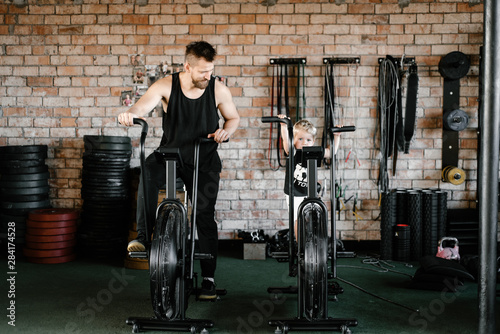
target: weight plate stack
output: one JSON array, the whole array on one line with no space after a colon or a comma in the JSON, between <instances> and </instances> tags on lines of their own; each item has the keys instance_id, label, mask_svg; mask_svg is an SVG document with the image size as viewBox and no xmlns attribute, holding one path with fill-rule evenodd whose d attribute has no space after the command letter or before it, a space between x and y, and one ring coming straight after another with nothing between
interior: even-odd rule
<instances>
[{"instance_id":1,"label":"weight plate stack","mask_svg":"<svg viewBox=\"0 0 500 334\"><path fill-rule=\"evenodd\" d=\"M76 247L76 239L77 223L79 216L77 210L67 209L39 209L30 212L26 221L27 226L26 243L23 252L28 262L48 264L63 263L71 261L76 258L75 245Z\"/></svg>"},{"instance_id":2,"label":"weight plate stack","mask_svg":"<svg viewBox=\"0 0 500 334\"><path fill-rule=\"evenodd\" d=\"M130 159L132 152L132 145L129 137L109 136L84 136L84 146L81 195L83 200L81 219L82 223L78 233L79 246L86 255L95 258L109 258L123 254L126 247L131 217L130 174Z\"/></svg>"},{"instance_id":3,"label":"weight plate stack","mask_svg":"<svg viewBox=\"0 0 500 334\"><path fill-rule=\"evenodd\" d=\"M0 216L1 236L5 235L9 223L15 223L15 243L22 246L25 242L26 224L26 219L29 212L33 210L50 207L48 178L50 177L48 167L45 163L48 149L47 145L18 145L14 146L0 146ZM2 236L0 241L4 241Z\"/></svg>"}]
</instances>

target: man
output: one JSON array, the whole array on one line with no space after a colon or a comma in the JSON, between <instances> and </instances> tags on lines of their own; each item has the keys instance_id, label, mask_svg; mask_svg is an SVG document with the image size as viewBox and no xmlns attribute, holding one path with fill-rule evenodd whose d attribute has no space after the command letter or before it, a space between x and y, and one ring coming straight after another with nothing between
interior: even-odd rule
<instances>
[{"instance_id":1,"label":"man","mask_svg":"<svg viewBox=\"0 0 500 334\"><path fill-rule=\"evenodd\" d=\"M200 137L214 138L215 143L208 143L200 145L200 159L198 188L197 228L200 251L213 256L211 260L200 260L203 279L199 299L215 299L216 295L214 279L218 242L218 233L215 218L215 206L219 187L221 164L217 151L218 144L230 138L237 129L240 119L228 88L212 76L216 51L209 43L202 41L187 44L183 71L156 81L139 100L127 111L118 116L119 123L132 127L134 118L143 116L152 110L161 100L163 107L163 134L160 145L180 149L184 167L177 171L179 177L184 181L190 198L192 198L194 141ZM156 210L159 188L165 185L165 168L152 154L146 160L146 169L145 174L147 181L146 189L150 203L146 203L152 216ZM139 185L137 216L138 239L129 242L128 251L145 251L145 222L155 222L155 217L149 217L146 221L144 213L142 186ZM217 108L224 119L223 128L219 128L219 116Z\"/></svg>"}]
</instances>

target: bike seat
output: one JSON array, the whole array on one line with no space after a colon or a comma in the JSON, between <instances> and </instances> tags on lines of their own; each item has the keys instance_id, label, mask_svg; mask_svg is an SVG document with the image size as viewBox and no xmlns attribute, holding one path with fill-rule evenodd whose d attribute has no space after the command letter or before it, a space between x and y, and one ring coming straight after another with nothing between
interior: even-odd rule
<instances>
[{"instance_id":1,"label":"bike seat","mask_svg":"<svg viewBox=\"0 0 500 334\"><path fill-rule=\"evenodd\" d=\"M169 161L173 160L178 162L180 167L182 167L183 166L182 157L181 157L179 148L175 148L159 147L154 151L157 159L161 159L164 161Z\"/></svg>"},{"instance_id":2,"label":"bike seat","mask_svg":"<svg viewBox=\"0 0 500 334\"><path fill-rule=\"evenodd\" d=\"M306 160L317 160L317 164L319 168L321 162L321 160L324 156L324 152L323 147L319 146L306 146L302 148L301 160L303 164L307 164Z\"/></svg>"}]
</instances>

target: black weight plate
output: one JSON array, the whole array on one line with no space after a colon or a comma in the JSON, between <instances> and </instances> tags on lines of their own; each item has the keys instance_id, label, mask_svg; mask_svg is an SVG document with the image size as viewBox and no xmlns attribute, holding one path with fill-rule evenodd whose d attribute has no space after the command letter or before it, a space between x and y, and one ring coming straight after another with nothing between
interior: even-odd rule
<instances>
[{"instance_id":1,"label":"black weight plate","mask_svg":"<svg viewBox=\"0 0 500 334\"><path fill-rule=\"evenodd\" d=\"M82 165L84 169L92 168L96 168L96 169L104 167L105 168L114 168L125 169L129 168L130 164L130 162L126 162L108 161L103 162L95 161L88 161L84 160Z\"/></svg>"},{"instance_id":2,"label":"black weight plate","mask_svg":"<svg viewBox=\"0 0 500 334\"><path fill-rule=\"evenodd\" d=\"M95 149L91 151L83 153L83 157L84 159L91 158L89 159L96 158L106 158L129 159L131 158L131 152L130 150L124 151L103 151Z\"/></svg>"},{"instance_id":3,"label":"black weight plate","mask_svg":"<svg viewBox=\"0 0 500 334\"><path fill-rule=\"evenodd\" d=\"M470 67L470 62L467 56L463 53L459 51L453 51L442 57L439 63L439 71L442 76L447 79L454 80L459 79L467 75Z\"/></svg>"},{"instance_id":4,"label":"black weight plate","mask_svg":"<svg viewBox=\"0 0 500 334\"><path fill-rule=\"evenodd\" d=\"M127 193L123 192L100 191L99 191L82 191L82 196L84 200L88 198L95 199L116 198L124 199L129 197Z\"/></svg>"},{"instance_id":5,"label":"black weight plate","mask_svg":"<svg viewBox=\"0 0 500 334\"><path fill-rule=\"evenodd\" d=\"M104 198L108 197L117 198L124 198L128 196L127 192L123 191L95 190L83 190L82 188L82 195L84 199L89 198Z\"/></svg>"},{"instance_id":6,"label":"black weight plate","mask_svg":"<svg viewBox=\"0 0 500 334\"><path fill-rule=\"evenodd\" d=\"M119 165L105 164L107 165L101 164L102 165L96 164L84 164L83 167L83 171L87 172L98 172L96 173L108 172L123 173L127 172L129 168L128 165Z\"/></svg>"},{"instance_id":7,"label":"black weight plate","mask_svg":"<svg viewBox=\"0 0 500 334\"><path fill-rule=\"evenodd\" d=\"M0 188L0 191L5 195L32 195L48 193L50 189L49 190L49 186L41 186L43 187L23 188Z\"/></svg>"},{"instance_id":8,"label":"black weight plate","mask_svg":"<svg viewBox=\"0 0 500 334\"><path fill-rule=\"evenodd\" d=\"M102 161L84 159L83 162L83 167L90 166L97 166L95 167L105 166L112 167L125 168L129 167L130 163L130 161L121 161L109 159L110 160Z\"/></svg>"},{"instance_id":9,"label":"black weight plate","mask_svg":"<svg viewBox=\"0 0 500 334\"><path fill-rule=\"evenodd\" d=\"M51 176L49 172L42 172L44 173L23 174L12 174L14 175L4 174L0 175L0 181L33 181L38 180L47 179Z\"/></svg>"},{"instance_id":10,"label":"black weight plate","mask_svg":"<svg viewBox=\"0 0 500 334\"><path fill-rule=\"evenodd\" d=\"M13 209L17 210L19 209L23 210L26 209L30 209L45 208L50 206L50 200L42 200L44 201L24 202L0 202L0 207L4 209Z\"/></svg>"},{"instance_id":11,"label":"black weight plate","mask_svg":"<svg viewBox=\"0 0 500 334\"><path fill-rule=\"evenodd\" d=\"M118 195L110 196L112 195L95 194L90 193L86 194L82 194L82 199L85 200L91 199L92 200L105 200L110 198L123 200L127 200L131 197L128 195Z\"/></svg>"},{"instance_id":12,"label":"black weight plate","mask_svg":"<svg viewBox=\"0 0 500 334\"><path fill-rule=\"evenodd\" d=\"M82 173L82 181L87 180L102 180L111 179L109 178L124 180L128 180L128 174L125 172L100 172L102 173L84 171L84 173Z\"/></svg>"},{"instance_id":13,"label":"black weight plate","mask_svg":"<svg viewBox=\"0 0 500 334\"><path fill-rule=\"evenodd\" d=\"M121 182L113 182L107 181L110 179L104 178L100 179L90 179L82 180L82 186L86 188L87 189L111 189L115 190L128 189L129 187L129 183L125 181Z\"/></svg>"},{"instance_id":14,"label":"black weight plate","mask_svg":"<svg viewBox=\"0 0 500 334\"><path fill-rule=\"evenodd\" d=\"M41 160L0 160L0 168L6 168L10 169L35 167L46 164L44 159L39 159Z\"/></svg>"},{"instance_id":15,"label":"black weight plate","mask_svg":"<svg viewBox=\"0 0 500 334\"><path fill-rule=\"evenodd\" d=\"M89 161L108 162L108 161L115 162L129 162L131 158L130 156L122 156L118 155L118 156L107 154L88 154L83 156L83 161Z\"/></svg>"},{"instance_id":16,"label":"black weight plate","mask_svg":"<svg viewBox=\"0 0 500 334\"><path fill-rule=\"evenodd\" d=\"M5 180L0 181L0 188L34 188L48 186L48 182L47 178L42 180L26 181L3 181Z\"/></svg>"},{"instance_id":17,"label":"black weight plate","mask_svg":"<svg viewBox=\"0 0 500 334\"><path fill-rule=\"evenodd\" d=\"M44 164L42 164L37 166L31 167L22 167L18 168L8 167L0 168L0 173L2 174L11 175L24 174L43 173L48 171L48 166Z\"/></svg>"},{"instance_id":18,"label":"black weight plate","mask_svg":"<svg viewBox=\"0 0 500 334\"><path fill-rule=\"evenodd\" d=\"M47 158L47 152L45 151L46 152L30 153L14 153L2 154L0 157L4 160L14 161L17 160L23 161L28 160L42 160L46 158Z\"/></svg>"},{"instance_id":19,"label":"black weight plate","mask_svg":"<svg viewBox=\"0 0 500 334\"><path fill-rule=\"evenodd\" d=\"M121 180L118 182L130 182L130 181L127 176L122 173L118 174L116 173L112 174L108 173L95 174L88 174L88 173L82 177L82 183L87 182L105 181L110 179L119 180Z\"/></svg>"},{"instance_id":20,"label":"black weight plate","mask_svg":"<svg viewBox=\"0 0 500 334\"><path fill-rule=\"evenodd\" d=\"M129 168L128 165L122 166L115 166L111 165L107 166L103 164L85 164L83 170L90 173L95 172L100 173L104 172L108 172L113 173L113 172L117 173L121 173L128 172Z\"/></svg>"},{"instance_id":21,"label":"black weight plate","mask_svg":"<svg viewBox=\"0 0 500 334\"><path fill-rule=\"evenodd\" d=\"M46 152L49 146L45 145L16 145L14 146L0 146L0 155L6 153L6 154L15 153L31 153Z\"/></svg>"},{"instance_id":22,"label":"black weight plate","mask_svg":"<svg viewBox=\"0 0 500 334\"><path fill-rule=\"evenodd\" d=\"M2 201L21 202L25 202L40 201L48 199L49 197L48 193L44 194L26 195L7 195L9 196L2 194L1 193L0 198Z\"/></svg>"},{"instance_id":23,"label":"black weight plate","mask_svg":"<svg viewBox=\"0 0 500 334\"><path fill-rule=\"evenodd\" d=\"M98 151L92 151L91 155L87 152L83 154L83 160L87 160L90 155L92 157L89 159L106 156L113 159L115 158L118 159L130 159L132 155L132 151L108 151L103 154L102 151L96 152Z\"/></svg>"},{"instance_id":24,"label":"black weight plate","mask_svg":"<svg viewBox=\"0 0 500 334\"><path fill-rule=\"evenodd\" d=\"M84 137L84 141L90 143L94 144L95 142L96 144L103 143L131 143L131 139L130 137L122 136L103 136L85 135Z\"/></svg>"},{"instance_id":25,"label":"black weight plate","mask_svg":"<svg viewBox=\"0 0 500 334\"><path fill-rule=\"evenodd\" d=\"M105 151L131 151L132 147L133 146L129 143L100 143L96 145L95 143L89 144L90 143L85 143L84 147L87 152L90 151L96 150Z\"/></svg>"}]
</instances>

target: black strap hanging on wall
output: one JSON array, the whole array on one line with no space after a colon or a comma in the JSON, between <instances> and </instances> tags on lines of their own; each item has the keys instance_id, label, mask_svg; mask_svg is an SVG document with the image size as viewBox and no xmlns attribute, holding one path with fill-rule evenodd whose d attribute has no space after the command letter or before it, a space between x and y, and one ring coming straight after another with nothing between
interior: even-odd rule
<instances>
[{"instance_id":1,"label":"black strap hanging on wall","mask_svg":"<svg viewBox=\"0 0 500 334\"><path fill-rule=\"evenodd\" d=\"M418 74L418 67L416 63L412 63L409 68L409 72L407 84L406 106L404 124L404 153L409 154L410 143L413 137L414 133L416 118L416 114L418 91L418 83L419 79Z\"/></svg>"}]
</instances>

